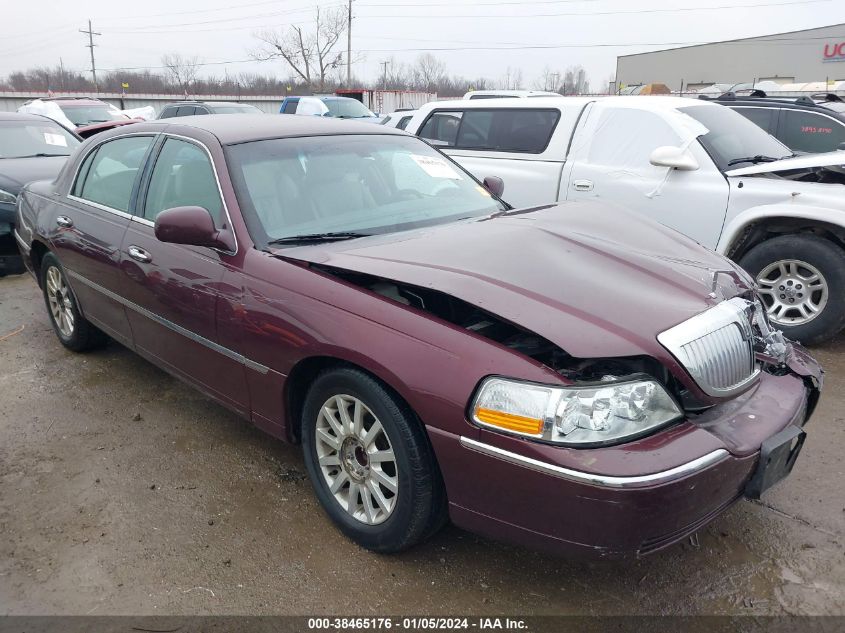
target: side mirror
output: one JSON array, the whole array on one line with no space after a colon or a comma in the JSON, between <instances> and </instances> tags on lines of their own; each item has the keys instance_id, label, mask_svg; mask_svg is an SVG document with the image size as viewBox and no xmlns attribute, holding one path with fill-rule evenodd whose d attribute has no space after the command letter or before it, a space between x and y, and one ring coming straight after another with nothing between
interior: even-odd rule
<instances>
[{"instance_id":1,"label":"side mirror","mask_svg":"<svg viewBox=\"0 0 845 633\"><path fill-rule=\"evenodd\" d=\"M655 149L650 156L650 164L661 167L668 167L684 171L693 171L699 169L699 164L693 155L686 149L673 146L662 146Z\"/></svg>"},{"instance_id":2,"label":"side mirror","mask_svg":"<svg viewBox=\"0 0 845 633\"><path fill-rule=\"evenodd\" d=\"M235 250L234 240L228 232L217 229L210 214L206 209L196 206L184 206L167 209L159 213L155 220L154 231L157 239L164 242L213 248L230 252Z\"/></svg>"},{"instance_id":3,"label":"side mirror","mask_svg":"<svg viewBox=\"0 0 845 633\"><path fill-rule=\"evenodd\" d=\"M492 194L497 197L503 196L505 184L501 178L494 176L488 176L483 179L483 186Z\"/></svg>"}]
</instances>

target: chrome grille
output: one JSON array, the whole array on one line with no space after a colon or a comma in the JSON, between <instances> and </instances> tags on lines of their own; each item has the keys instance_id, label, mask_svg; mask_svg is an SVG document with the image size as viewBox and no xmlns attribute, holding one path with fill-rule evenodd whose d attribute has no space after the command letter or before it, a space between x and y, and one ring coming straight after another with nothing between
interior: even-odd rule
<instances>
[{"instance_id":1,"label":"chrome grille","mask_svg":"<svg viewBox=\"0 0 845 633\"><path fill-rule=\"evenodd\" d=\"M738 392L748 384L758 373L755 357L752 321L755 308L753 303L741 298L734 298L719 304L658 335L658 339L686 369L704 392L714 396L726 396Z\"/></svg>"}]
</instances>

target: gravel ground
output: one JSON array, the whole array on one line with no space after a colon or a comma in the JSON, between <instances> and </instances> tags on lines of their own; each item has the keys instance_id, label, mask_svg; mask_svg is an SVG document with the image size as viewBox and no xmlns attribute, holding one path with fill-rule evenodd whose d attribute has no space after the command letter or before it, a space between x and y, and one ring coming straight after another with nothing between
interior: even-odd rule
<instances>
[{"instance_id":1,"label":"gravel ground","mask_svg":"<svg viewBox=\"0 0 845 633\"><path fill-rule=\"evenodd\" d=\"M845 335L814 352L827 370L826 389L794 473L759 503L741 502L690 540L639 562L574 563L482 539L449 526L427 543L399 556L378 556L353 545L335 530L321 511L306 480L299 448L276 441L115 343L96 353L80 355L65 351L52 334L38 288L28 276L0 279L0 614L499 614L845 614L845 341Z\"/></svg>"}]
</instances>

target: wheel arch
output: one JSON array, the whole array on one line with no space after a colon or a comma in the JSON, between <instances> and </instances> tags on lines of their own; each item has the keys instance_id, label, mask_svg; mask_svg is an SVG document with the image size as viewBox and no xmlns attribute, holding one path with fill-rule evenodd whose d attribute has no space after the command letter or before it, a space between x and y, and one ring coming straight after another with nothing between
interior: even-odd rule
<instances>
[{"instance_id":1,"label":"wheel arch","mask_svg":"<svg viewBox=\"0 0 845 633\"><path fill-rule=\"evenodd\" d=\"M51 251L46 244L39 240L34 240L31 245L30 250L29 257L39 288L41 285L41 264L44 256Z\"/></svg>"},{"instance_id":2,"label":"wheel arch","mask_svg":"<svg viewBox=\"0 0 845 633\"><path fill-rule=\"evenodd\" d=\"M299 422L308 388L318 374L333 368L349 368L358 370L377 380L409 410L419 422L425 433L424 424L406 396L407 388L395 374L380 366L374 369L371 360L365 364L345 355L324 353L310 356L301 359L292 367L285 381L283 395L287 435L290 442L297 444L301 443L301 428Z\"/></svg>"},{"instance_id":3,"label":"wheel arch","mask_svg":"<svg viewBox=\"0 0 845 633\"><path fill-rule=\"evenodd\" d=\"M736 217L726 226L716 250L734 261L738 261L753 247L775 236L806 233L815 235L829 240L845 251L845 225L830 221L831 214L838 211L827 208L790 205L766 205L749 209Z\"/></svg>"}]
</instances>

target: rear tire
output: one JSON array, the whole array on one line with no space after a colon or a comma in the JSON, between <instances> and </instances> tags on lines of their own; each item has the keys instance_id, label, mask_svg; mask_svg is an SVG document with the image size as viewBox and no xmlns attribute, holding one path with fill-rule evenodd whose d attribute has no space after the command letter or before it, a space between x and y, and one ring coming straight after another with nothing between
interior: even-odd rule
<instances>
[{"instance_id":1,"label":"rear tire","mask_svg":"<svg viewBox=\"0 0 845 633\"><path fill-rule=\"evenodd\" d=\"M408 548L429 537L442 526L445 515L445 493L434 455L422 426L407 405L381 383L363 371L349 367L329 369L317 376L307 394L302 414L302 439L305 462L317 497L326 512L344 534L365 548L382 553L394 553Z\"/></svg>"},{"instance_id":2,"label":"rear tire","mask_svg":"<svg viewBox=\"0 0 845 633\"><path fill-rule=\"evenodd\" d=\"M42 291L50 320L54 330L61 343L67 348L77 352L82 352L104 346L108 341L108 337L83 317L79 310L75 296L67 283L65 272L55 255L47 253L42 260L40 269Z\"/></svg>"},{"instance_id":3,"label":"rear tire","mask_svg":"<svg viewBox=\"0 0 845 633\"><path fill-rule=\"evenodd\" d=\"M796 234L775 237L757 245L741 258L739 264L755 277L761 296L773 325L790 338L811 345L821 343L835 336L845 325L845 254L844 250L829 240L810 234Z\"/></svg>"}]
</instances>

